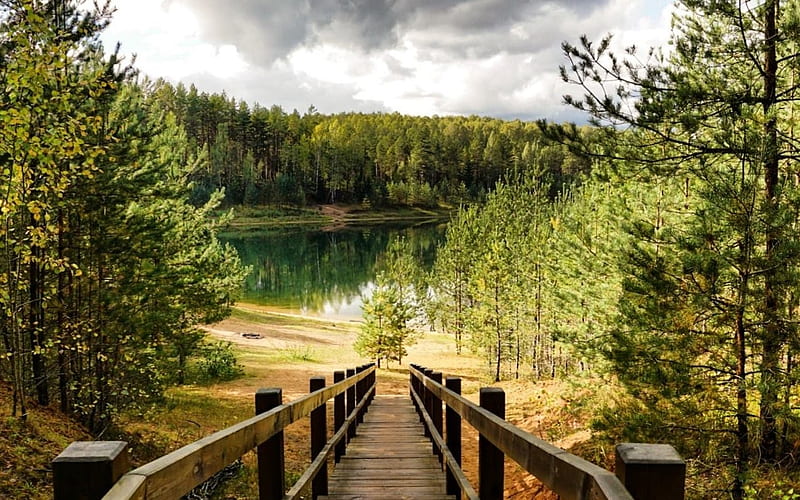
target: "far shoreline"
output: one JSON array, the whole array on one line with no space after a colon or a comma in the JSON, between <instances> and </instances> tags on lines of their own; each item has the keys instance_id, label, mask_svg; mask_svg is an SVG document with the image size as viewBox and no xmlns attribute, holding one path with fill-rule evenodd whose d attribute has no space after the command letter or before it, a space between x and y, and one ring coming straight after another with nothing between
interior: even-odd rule
<instances>
[{"instance_id":1,"label":"far shoreline","mask_svg":"<svg viewBox=\"0 0 800 500\"><path fill-rule=\"evenodd\" d=\"M337 204L312 205L304 207L285 205L241 206L231 207L220 212L220 215L232 210L234 215L222 231L239 231L249 229L266 229L276 227L305 226L312 227L316 226L323 230L336 230L343 227L348 227L410 221L428 222L449 221L457 212L457 207L443 206L433 208L409 207L369 208L354 204Z\"/></svg>"}]
</instances>

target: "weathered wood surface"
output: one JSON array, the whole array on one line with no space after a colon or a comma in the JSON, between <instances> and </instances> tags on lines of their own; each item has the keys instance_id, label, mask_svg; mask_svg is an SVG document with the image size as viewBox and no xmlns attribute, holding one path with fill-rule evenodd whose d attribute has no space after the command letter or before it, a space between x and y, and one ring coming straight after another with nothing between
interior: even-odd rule
<instances>
[{"instance_id":1,"label":"weathered wood surface","mask_svg":"<svg viewBox=\"0 0 800 500\"><path fill-rule=\"evenodd\" d=\"M614 474L602 468L552 445L516 427L461 396L448 391L445 387L425 376L420 383L430 392L443 401L484 437L507 456L516 462L564 500L633 500L633 498ZM414 368L410 370L418 377L422 377L423 373Z\"/></svg>"},{"instance_id":2,"label":"weathered wood surface","mask_svg":"<svg viewBox=\"0 0 800 500\"><path fill-rule=\"evenodd\" d=\"M348 446L346 452L330 477L329 495L318 497L325 500L363 500L391 498L401 500L455 500L455 496L446 496L445 491L445 477L440 464L432 453L430 441L425 439L422 426L408 397L381 395L376 397L365 416L364 423L358 427L356 438Z\"/></svg>"},{"instance_id":3,"label":"weathered wood surface","mask_svg":"<svg viewBox=\"0 0 800 500\"><path fill-rule=\"evenodd\" d=\"M140 467L124 475L103 498L107 500L163 500L179 498L229 464L283 430L288 425L308 415L313 410L372 374L375 367L370 367L353 377L278 407L210 435Z\"/></svg>"}]
</instances>

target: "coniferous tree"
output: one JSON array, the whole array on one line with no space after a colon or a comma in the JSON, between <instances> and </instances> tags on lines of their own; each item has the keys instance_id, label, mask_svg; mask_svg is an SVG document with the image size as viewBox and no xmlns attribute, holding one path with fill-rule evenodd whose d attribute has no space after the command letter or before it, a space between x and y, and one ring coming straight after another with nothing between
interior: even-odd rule
<instances>
[{"instance_id":1,"label":"coniferous tree","mask_svg":"<svg viewBox=\"0 0 800 500\"><path fill-rule=\"evenodd\" d=\"M630 229L636 240L630 248L621 312L624 320L607 351L616 371L638 397L646 391L663 409L683 402L683 412L709 416L701 425L687 426L674 419L670 425L706 440L713 435L733 457L732 493L741 499L749 465L756 460L773 463L789 450L780 441L779 426L797 418L780 396L790 389L790 359L794 350L791 296L796 284L798 257L796 226L798 204L792 164L798 150L791 117L796 106L798 15L796 6L774 0L752 3L684 0L673 25L673 52L665 56L653 51L643 64L632 48L622 57L612 52L610 37L596 45L584 38L579 46L563 45L570 64L561 71L564 78L585 88L585 97L566 101L588 112L596 125L608 125L600 131L604 140L583 151L614 160L617 171L625 177L651 181L668 178L692 193L689 203L670 202L668 194L657 200L664 212L682 215L666 225L657 218L634 221ZM543 126L550 136L580 147L577 130Z\"/></svg>"},{"instance_id":2,"label":"coniferous tree","mask_svg":"<svg viewBox=\"0 0 800 500\"><path fill-rule=\"evenodd\" d=\"M395 284L387 281L382 274L378 278L376 287L369 298L364 301L363 307L365 321L357 338L354 347L357 353L375 360L379 368L383 359L396 361L401 364L403 359L407 354L407 347L414 342L414 332L408 323L414 318L412 306L407 302L401 289Z\"/></svg>"},{"instance_id":3,"label":"coniferous tree","mask_svg":"<svg viewBox=\"0 0 800 500\"><path fill-rule=\"evenodd\" d=\"M191 331L198 323L223 317L238 290L243 275L234 252L217 244L209 213L222 199L219 193L200 209L188 204L188 178L197 166L186 137L172 115L154 113L147 106L143 88L133 84L131 68L120 67L115 55L105 57L97 38L111 14L107 5L85 10L72 1L37 2L23 0L0 3L0 41L4 52L0 64L0 165L6 194L0 204L3 220L0 243L4 258L0 267L3 355L0 359L0 375L10 378L14 392L14 413L26 416L25 401L32 393L45 405L54 393L52 382L57 380L61 408L78 414L93 430L103 429L120 409L158 395L169 379L173 340Z\"/></svg>"}]
</instances>

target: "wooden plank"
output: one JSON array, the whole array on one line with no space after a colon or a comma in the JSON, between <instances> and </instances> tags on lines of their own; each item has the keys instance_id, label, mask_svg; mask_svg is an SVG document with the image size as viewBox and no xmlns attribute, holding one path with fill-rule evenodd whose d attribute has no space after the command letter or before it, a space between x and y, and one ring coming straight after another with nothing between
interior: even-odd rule
<instances>
[{"instance_id":1,"label":"wooden plank","mask_svg":"<svg viewBox=\"0 0 800 500\"><path fill-rule=\"evenodd\" d=\"M445 482L443 478L420 477L414 478L365 478L360 475L344 479L334 479L329 484L337 489L346 488L396 488L405 489L415 487L443 487Z\"/></svg>"},{"instance_id":2,"label":"wooden plank","mask_svg":"<svg viewBox=\"0 0 800 500\"><path fill-rule=\"evenodd\" d=\"M440 465L431 451L430 441L424 438L423 429L413 407L405 397L378 396L372 403L363 423L330 477L328 496L319 498L334 500L404 499L409 500L455 500L455 497L445 495L445 477Z\"/></svg>"},{"instance_id":3,"label":"wooden plank","mask_svg":"<svg viewBox=\"0 0 800 500\"><path fill-rule=\"evenodd\" d=\"M347 488L346 494L382 494L384 499L390 499L395 497L395 494L401 491L409 496L413 494L423 494L427 495L431 494L444 495L444 485L408 487L406 486L381 486L377 485L373 487L367 487L356 485Z\"/></svg>"},{"instance_id":4,"label":"wooden plank","mask_svg":"<svg viewBox=\"0 0 800 500\"><path fill-rule=\"evenodd\" d=\"M423 468L440 469L441 467L437 460L430 460L430 455L422 456L417 456L411 455L401 456L383 457L379 455L363 455L365 456L352 457L346 462L343 461L342 469L355 468L369 468L380 469L403 468Z\"/></svg>"},{"instance_id":5,"label":"wooden plank","mask_svg":"<svg viewBox=\"0 0 800 500\"><path fill-rule=\"evenodd\" d=\"M423 477L438 480L441 475L439 471L427 468L421 469L360 469L357 474L359 479L366 480L382 479L390 475L395 479ZM329 477L333 480L343 476L334 473Z\"/></svg>"},{"instance_id":6,"label":"wooden plank","mask_svg":"<svg viewBox=\"0 0 800 500\"><path fill-rule=\"evenodd\" d=\"M318 500L386 500L385 492L374 495L354 494L337 494L324 496L320 496ZM411 495L400 493L392 494L392 500L457 500L454 496L441 495L437 494L423 494Z\"/></svg>"},{"instance_id":7,"label":"wooden plank","mask_svg":"<svg viewBox=\"0 0 800 500\"><path fill-rule=\"evenodd\" d=\"M336 468L336 470L359 469L378 469L391 470L414 469L438 469L438 461L432 457L429 459L418 459L414 458L400 459L371 460L353 459L348 460L344 458Z\"/></svg>"}]
</instances>

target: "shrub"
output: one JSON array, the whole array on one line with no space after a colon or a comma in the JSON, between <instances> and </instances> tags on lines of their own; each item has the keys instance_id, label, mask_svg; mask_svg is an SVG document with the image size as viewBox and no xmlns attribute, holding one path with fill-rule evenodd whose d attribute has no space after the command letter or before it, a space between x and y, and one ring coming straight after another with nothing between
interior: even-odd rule
<instances>
[{"instance_id":1,"label":"shrub","mask_svg":"<svg viewBox=\"0 0 800 500\"><path fill-rule=\"evenodd\" d=\"M232 380L244 374L243 369L236 359L236 355L230 342L219 341L205 346L200 350L200 358L198 364L198 372L199 378L203 381L223 381Z\"/></svg>"}]
</instances>

